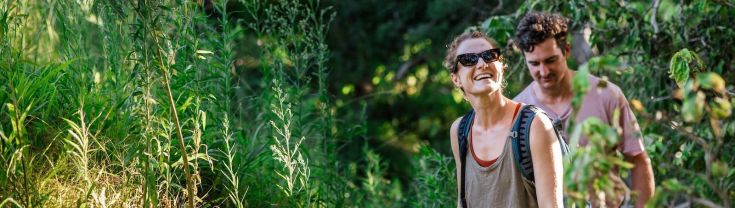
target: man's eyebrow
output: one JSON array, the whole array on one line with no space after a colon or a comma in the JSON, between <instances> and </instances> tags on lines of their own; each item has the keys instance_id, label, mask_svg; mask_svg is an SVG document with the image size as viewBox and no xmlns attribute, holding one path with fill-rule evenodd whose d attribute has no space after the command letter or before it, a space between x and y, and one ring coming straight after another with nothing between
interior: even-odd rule
<instances>
[{"instance_id":1,"label":"man's eyebrow","mask_svg":"<svg viewBox=\"0 0 735 208\"><path fill-rule=\"evenodd\" d=\"M558 55L555 55L548 57L543 60L546 61L547 61L554 58L558 58Z\"/></svg>"},{"instance_id":2,"label":"man's eyebrow","mask_svg":"<svg viewBox=\"0 0 735 208\"><path fill-rule=\"evenodd\" d=\"M537 60L531 60L527 59L525 60L529 63L538 63L541 61Z\"/></svg>"},{"instance_id":3,"label":"man's eyebrow","mask_svg":"<svg viewBox=\"0 0 735 208\"><path fill-rule=\"evenodd\" d=\"M558 55L552 55L552 56L541 59L541 60L546 61L550 59L558 57ZM538 60L527 60L527 62L534 63L541 62Z\"/></svg>"}]
</instances>

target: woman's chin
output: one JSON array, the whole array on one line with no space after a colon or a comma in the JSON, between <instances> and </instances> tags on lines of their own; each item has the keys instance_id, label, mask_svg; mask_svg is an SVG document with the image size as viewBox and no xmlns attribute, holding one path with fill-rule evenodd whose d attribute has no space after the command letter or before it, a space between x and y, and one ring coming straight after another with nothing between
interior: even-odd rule
<instances>
[{"instance_id":1,"label":"woman's chin","mask_svg":"<svg viewBox=\"0 0 735 208\"><path fill-rule=\"evenodd\" d=\"M500 90L500 88L499 84L495 84L489 83L487 85L477 86L471 90L470 94L482 95L486 95L501 91Z\"/></svg>"}]
</instances>

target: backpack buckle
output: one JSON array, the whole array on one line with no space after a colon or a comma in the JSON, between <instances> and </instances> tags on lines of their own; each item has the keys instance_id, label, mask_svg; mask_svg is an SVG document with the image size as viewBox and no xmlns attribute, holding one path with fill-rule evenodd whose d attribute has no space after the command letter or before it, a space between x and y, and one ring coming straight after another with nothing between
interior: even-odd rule
<instances>
[{"instance_id":1,"label":"backpack buckle","mask_svg":"<svg viewBox=\"0 0 735 208\"><path fill-rule=\"evenodd\" d=\"M562 121L559 119L554 119L553 123L553 127L559 130L563 130L563 128Z\"/></svg>"}]
</instances>

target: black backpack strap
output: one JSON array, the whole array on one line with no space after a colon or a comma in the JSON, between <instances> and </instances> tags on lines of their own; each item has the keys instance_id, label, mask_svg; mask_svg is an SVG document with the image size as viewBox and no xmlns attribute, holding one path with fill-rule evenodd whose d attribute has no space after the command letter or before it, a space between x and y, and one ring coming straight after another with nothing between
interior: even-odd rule
<instances>
[{"instance_id":1,"label":"black backpack strap","mask_svg":"<svg viewBox=\"0 0 735 208\"><path fill-rule=\"evenodd\" d=\"M532 161L530 145L530 132L531 124L537 112L535 106L531 105L524 105L520 111L518 118L514 123L511 132L513 147L513 151L517 167L521 173L523 177L530 181L534 181L533 165Z\"/></svg>"},{"instance_id":2,"label":"black backpack strap","mask_svg":"<svg viewBox=\"0 0 735 208\"><path fill-rule=\"evenodd\" d=\"M461 173L460 180L460 201L461 205L465 208L467 207L467 203L465 195L465 181L466 157L468 149L468 136L470 132L470 127L474 117L474 110L472 110L462 117L459 125L457 130L458 134L458 139L460 162Z\"/></svg>"},{"instance_id":3,"label":"black backpack strap","mask_svg":"<svg viewBox=\"0 0 735 208\"><path fill-rule=\"evenodd\" d=\"M566 155L570 151L567 142L567 140L562 132L563 126L562 127L562 122L559 120L553 120L549 115L542 111L541 112L552 120L555 133L559 142L562 154L562 156Z\"/></svg>"},{"instance_id":4,"label":"black backpack strap","mask_svg":"<svg viewBox=\"0 0 735 208\"><path fill-rule=\"evenodd\" d=\"M535 181L533 167L530 145L530 131L532 122L536 115L542 115L551 118L544 111L533 105L524 105L519 115L519 117L514 124L512 128L511 137L513 137L513 147L516 164L524 178L531 181ZM556 136L559 141L562 155L566 155L569 150L568 146L563 138L560 130L561 126L555 123L554 128Z\"/></svg>"},{"instance_id":5,"label":"black backpack strap","mask_svg":"<svg viewBox=\"0 0 735 208\"><path fill-rule=\"evenodd\" d=\"M538 115L542 115L549 119L551 121L552 121L554 131L558 141L559 141L560 146L561 150L563 156L567 154L569 152L569 148L562 130L563 128L562 121L558 119L554 119L541 109L533 105L530 105L531 110L533 110ZM529 124L529 128L530 130L530 126Z\"/></svg>"}]
</instances>

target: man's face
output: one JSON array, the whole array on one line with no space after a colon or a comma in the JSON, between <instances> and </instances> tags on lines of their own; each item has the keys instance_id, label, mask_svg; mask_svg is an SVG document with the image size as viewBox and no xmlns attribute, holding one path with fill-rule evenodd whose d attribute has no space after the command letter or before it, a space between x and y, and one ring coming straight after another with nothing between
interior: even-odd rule
<instances>
[{"instance_id":1,"label":"man's face","mask_svg":"<svg viewBox=\"0 0 735 208\"><path fill-rule=\"evenodd\" d=\"M533 78L542 89L552 90L558 88L567 75L568 67L566 61L567 56L565 54L569 54L568 48L559 48L554 38L547 38L545 41L534 46L533 52L524 52L526 63Z\"/></svg>"}]
</instances>

